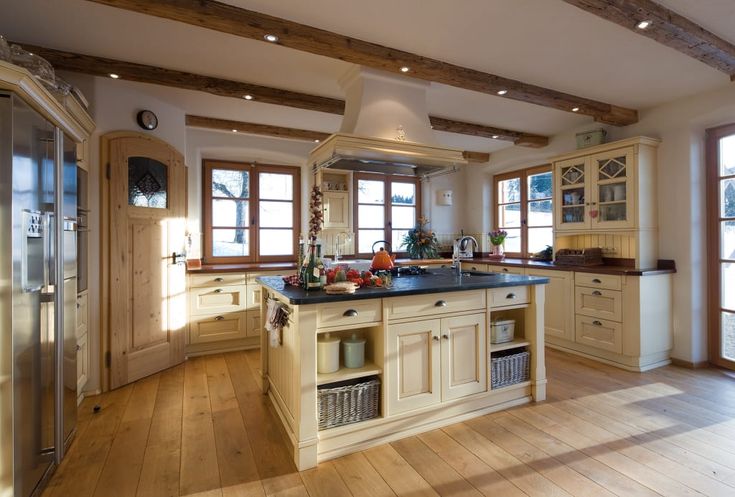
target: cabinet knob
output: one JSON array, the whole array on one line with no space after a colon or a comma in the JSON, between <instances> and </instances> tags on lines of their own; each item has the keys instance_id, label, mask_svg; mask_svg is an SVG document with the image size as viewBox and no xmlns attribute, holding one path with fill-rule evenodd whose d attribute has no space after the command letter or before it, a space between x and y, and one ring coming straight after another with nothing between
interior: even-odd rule
<instances>
[{"instance_id":1,"label":"cabinet knob","mask_svg":"<svg viewBox=\"0 0 735 497\"><path fill-rule=\"evenodd\" d=\"M218 277L213 280L216 282L223 282L224 280L224 278L220 277Z\"/></svg>"},{"instance_id":2,"label":"cabinet knob","mask_svg":"<svg viewBox=\"0 0 735 497\"><path fill-rule=\"evenodd\" d=\"M216 290L215 288L214 293L221 293L223 290L219 288L217 289Z\"/></svg>"},{"instance_id":3,"label":"cabinet knob","mask_svg":"<svg viewBox=\"0 0 735 497\"><path fill-rule=\"evenodd\" d=\"M510 293L506 295L506 299L516 299L516 294L514 293Z\"/></svg>"},{"instance_id":4,"label":"cabinet knob","mask_svg":"<svg viewBox=\"0 0 735 497\"><path fill-rule=\"evenodd\" d=\"M347 309L343 314L344 317L355 317L359 314L357 310L353 309Z\"/></svg>"},{"instance_id":5,"label":"cabinet knob","mask_svg":"<svg viewBox=\"0 0 735 497\"><path fill-rule=\"evenodd\" d=\"M221 316L216 316L214 319L218 321L220 321L225 319L224 317L220 315Z\"/></svg>"},{"instance_id":6,"label":"cabinet knob","mask_svg":"<svg viewBox=\"0 0 735 497\"><path fill-rule=\"evenodd\" d=\"M602 326L602 323L600 321L596 320L592 322L593 325L598 326Z\"/></svg>"},{"instance_id":7,"label":"cabinet knob","mask_svg":"<svg viewBox=\"0 0 735 497\"><path fill-rule=\"evenodd\" d=\"M449 338L450 337L446 334L443 334L442 337L443 339L448 340Z\"/></svg>"},{"instance_id":8,"label":"cabinet knob","mask_svg":"<svg viewBox=\"0 0 735 497\"><path fill-rule=\"evenodd\" d=\"M600 284L603 282L600 279L596 278L595 278L591 281L594 283Z\"/></svg>"},{"instance_id":9,"label":"cabinet knob","mask_svg":"<svg viewBox=\"0 0 735 497\"><path fill-rule=\"evenodd\" d=\"M81 350L81 346L77 344L76 347L76 351L80 351Z\"/></svg>"},{"instance_id":10,"label":"cabinet knob","mask_svg":"<svg viewBox=\"0 0 735 497\"><path fill-rule=\"evenodd\" d=\"M435 341L439 341L439 337L437 336L432 336L432 339Z\"/></svg>"},{"instance_id":11,"label":"cabinet knob","mask_svg":"<svg viewBox=\"0 0 735 497\"><path fill-rule=\"evenodd\" d=\"M599 291L596 290L592 292L592 295L596 296L600 296L603 294Z\"/></svg>"},{"instance_id":12,"label":"cabinet knob","mask_svg":"<svg viewBox=\"0 0 735 497\"><path fill-rule=\"evenodd\" d=\"M435 307L445 307L447 306L447 302L444 300L440 300L435 303Z\"/></svg>"}]
</instances>

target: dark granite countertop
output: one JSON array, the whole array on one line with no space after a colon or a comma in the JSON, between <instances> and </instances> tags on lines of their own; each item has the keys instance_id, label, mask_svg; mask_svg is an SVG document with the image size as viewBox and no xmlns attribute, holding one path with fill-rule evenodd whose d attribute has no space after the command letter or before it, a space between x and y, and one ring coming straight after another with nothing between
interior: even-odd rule
<instances>
[{"instance_id":1,"label":"dark granite countertop","mask_svg":"<svg viewBox=\"0 0 735 497\"><path fill-rule=\"evenodd\" d=\"M592 266L560 265L550 261L544 261L525 259L507 258L500 260L478 257L471 259L463 259L463 268L475 263L514 267L568 271L635 276L642 276L671 273L675 273L676 271L673 261L661 260L656 268L652 268L642 269L624 265L607 264Z\"/></svg>"},{"instance_id":2,"label":"dark granite countertop","mask_svg":"<svg viewBox=\"0 0 735 497\"><path fill-rule=\"evenodd\" d=\"M323 290L307 291L302 288L286 285L280 276L263 276L256 278L259 283L283 295L289 299L289 303L299 305L391 297L398 296L452 292L479 289L542 284L548 283L548 278L496 273L487 273L483 276L474 275L458 277L452 269L430 269L430 273L422 275L393 277L393 284L392 288L371 287L359 288L354 294L340 295L328 295Z\"/></svg>"}]
</instances>

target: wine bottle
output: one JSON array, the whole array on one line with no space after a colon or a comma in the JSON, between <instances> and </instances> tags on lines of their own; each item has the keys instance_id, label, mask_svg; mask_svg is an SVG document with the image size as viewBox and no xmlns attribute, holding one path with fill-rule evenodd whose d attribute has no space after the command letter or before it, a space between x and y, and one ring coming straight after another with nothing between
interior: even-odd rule
<instances>
[{"instance_id":1,"label":"wine bottle","mask_svg":"<svg viewBox=\"0 0 735 497\"><path fill-rule=\"evenodd\" d=\"M319 269L317 265L316 250L316 244L312 242L309 246L309 254L308 261L305 272L304 283L304 288L307 290L320 289L320 278Z\"/></svg>"}]
</instances>

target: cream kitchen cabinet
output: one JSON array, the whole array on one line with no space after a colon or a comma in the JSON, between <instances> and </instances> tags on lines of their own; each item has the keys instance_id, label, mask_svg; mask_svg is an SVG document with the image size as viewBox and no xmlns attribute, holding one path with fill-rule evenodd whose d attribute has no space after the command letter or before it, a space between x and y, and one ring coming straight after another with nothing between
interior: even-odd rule
<instances>
[{"instance_id":1,"label":"cream kitchen cabinet","mask_svg":"<svg viewBox=\"0 0 735 497\"><path fill-rule=\"evenodd\" d=\"M516 274L521 275L526 273L523 267L503 266L499 265L487 264L487 271L494 272L510 274Z\"/></svg>"},{"instance_id":2,"label":"cream kitchen cabinet","mask_svg":"<svg viewBox=\"0 0 735 497\"><path fill-rule=\"evenodd\" d=\"M655 179L656 171L656 147L660 141L649 138L639 137L576 151L554 159L554 225L555 233L577 232L624 231L655 228L657 219Z\"/></svg>"},{"instance_id":3,"label":"cream kitchen cabinet","mask_svg":"<svg viewBox=\"0 0 735 497\"><path fill-rule=\"evenodd\" d=\"M486 391L487 387L486 318L485 313L418 321L388 325L388 358L388 414L391 415Z\"/></svg>"},{"instance_id":4,"label":"cream kitchen cabinet","mask_svg":"<svg viewBox=\"0 0 735 497\"><path fill-rule=\"evenodd\" d=\"M536 276L550 278L545 290L545 311L544 316L545 336L547 340L551 337L556 337L568 340L574 340L574 273L570 271L548 270L531 268L527 268L525 274L529 276Z\"/></svg>"},{"instance_id":5,"label":"cream kitchen cabinet","mask_svg":"<svg viewBox=\"0 0 735 497\"><path fill-rule=\"evenodd\" d=\"M324 220L323 229L348 229L350 225L349 212L349 195L347 191L334 192L328 191L323 194L322 202L323 201Z\"/></svg>"}]
</instances>

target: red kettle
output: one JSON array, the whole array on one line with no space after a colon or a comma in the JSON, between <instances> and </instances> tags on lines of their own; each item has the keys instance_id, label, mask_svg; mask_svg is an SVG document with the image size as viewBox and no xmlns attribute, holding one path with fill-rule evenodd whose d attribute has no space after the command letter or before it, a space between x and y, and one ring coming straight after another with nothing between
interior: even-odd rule
<instances>
[{"instance_id":1,"label":"red kettle","mask_svg":"<svg viewBox=\"0 0 735 497\"><path fill-rule=\"evenodd\" d=\"M372 246L373 256L371 264L371 269L375 271L384 270L390 270L394 267L395 255L391 255L384 247L380 247L379 251L376 253L374 249L377 244L382 243L390 248L391 244L383 239L375 242Z\"/></svg>"}]
</instances>

